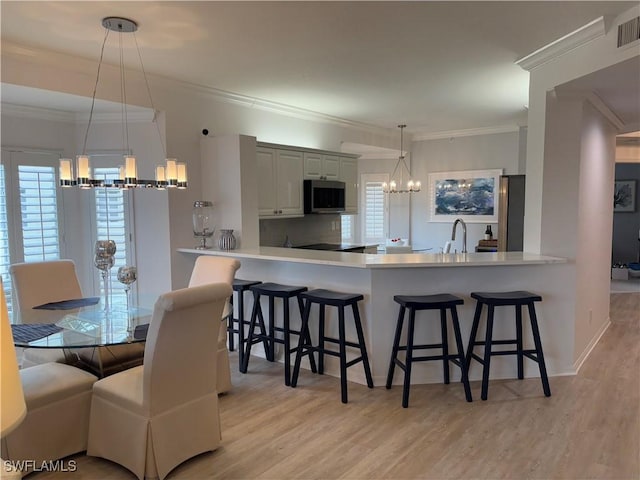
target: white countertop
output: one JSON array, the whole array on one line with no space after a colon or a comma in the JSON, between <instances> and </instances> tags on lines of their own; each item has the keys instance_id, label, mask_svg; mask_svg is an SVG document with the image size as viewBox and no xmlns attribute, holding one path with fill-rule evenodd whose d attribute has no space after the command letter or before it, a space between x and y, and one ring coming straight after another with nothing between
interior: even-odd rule
<instances>
[{"instance_id":1,"label":"white countertop","mask_svg":"<svg viewBox=\"0 0 640 480\"><path fill-rule=\"evenodd\" d=\"M178 248L179 252L191 254L225 256L241 259L241 258L309 264L315 264L367 269L390 268L448 267L509 266L567 263L567 259L522 252L491 252L447 254L429 253L375 254L369 254L285 248L271 247L260 247L251 249L240 249L224 251L214 249L206 250L191 248Z\"/></svg>"}]
</instances>

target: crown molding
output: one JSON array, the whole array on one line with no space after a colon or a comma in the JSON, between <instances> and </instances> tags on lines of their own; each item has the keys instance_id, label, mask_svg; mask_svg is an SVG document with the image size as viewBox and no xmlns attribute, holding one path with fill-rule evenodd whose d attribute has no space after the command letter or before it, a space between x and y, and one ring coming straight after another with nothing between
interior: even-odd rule
<instances>
[{"instance_id":1,"label":"crown molding","mask_svg":"<svg viewBox=\"0 0 640 480\"><path fill-rule=\"evenodd\" d=\"M587 101L590 104L601 114L619 131L625 131L629 129L625 123L594 91L588 90L567 90L556 88L555 91L556 97L561 100Z\"/></svg>"},{"instance_id":2,"label":"crown molding","mask_svg":"<svg viewBox=\"0 0 640 480\"><path fill-rule=\"evenodd\" d=\"M425 133L415 132L412 133L412 141L419 141L471 136L496 134L517 132L522 127L517 125L501 125L503 126L484 127L468 129L455 130L436 132L423 132Z\"/></svg>"},{"instance_id":3,"label":"crown molding","mask_svg":"<svg viewBox=\"0 0 640 480\"><path fill-rule=\"evenodd\" d=\"M333 116L313 111L266 100L234 93L214 88L173 79L165 77L155 77L166 82L170 82L178 86L184 90L202 95L220 102L243 106L247 108L260 110L279 114L290 117L336 125L343 127L356 129L360 131L366 131L371 133L388 135L391 129L370 124L346 119L341 117Z\"/></svg>"},{"instance_id":4,"label":"crown molding","mask_svg":"<svg viewBox=\"0 0 640 480\"><path fill-rule=\"evenodd\" d=\"M2 115L6 115L15 117L51 121L57 122L74 123L76 120L76 116L74 112L64 111L60 110L11 104L7 103L2 103L1 105Z\"/></svg>"},{"instance_id":5,"label":"crown molding","mask_svg":"<svg viewBox=\"0 0 640 480\"><path fill-rule=\"evenodd\" d=\"M98 113L93 112L92 123L110 124L115 123L123 123L123 118L122 113L118 112ZM128 123L148 123L153 121L154 117L153 112L128 112L126 116ZM84 112L82 113L76 113L75 116L77 122L87 123L89 119L89 113Z\"/></svg>"},{"instance_id":6,"label":"crown molding","mask_svg":"<svg viewBox=\"0 0 640 480\"><path fill-rule=\"evenodd\" d=\"M604 17L599 17L591 22L520 59L514 62L525 70L530 71L588 42L605 35L606 31Z\"/></svg>"}]
</instances>

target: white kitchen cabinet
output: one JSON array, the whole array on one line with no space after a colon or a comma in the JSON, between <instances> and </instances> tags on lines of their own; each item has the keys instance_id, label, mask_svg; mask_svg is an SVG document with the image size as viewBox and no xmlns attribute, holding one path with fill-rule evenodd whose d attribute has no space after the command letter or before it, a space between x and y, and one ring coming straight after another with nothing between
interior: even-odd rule
<instances>
[{"instance_id":1,"label":"white kitchen cabinet","mask_svg":"<svg viewBox=\"0 0 640 480\"><path fill-rule=\"evenodd\" d=\"M258 187L258 209L260 218L292 217L304 215L303 196L303 152L257 147Z\"/></svg>"},{"instance_id":2,"label":"white kitchen cabinet","mask_svg":"<svg viewBox=\"0 0 640 480\"><path fill-rule=\"evenodd\" d=\"M340 158L337 156L313 152L304 152L304 179L310 179L333 180L339 180L340 172Z\"/></svg>"},{"instance_id":3,"label":"white kitchen cabinet","mask_svg":"<svg viewBox=\"0 0 640 480\"><path fill-rule=\"evenodd\" d=\"M358 183L357 160L353 158L340 157L340 173L339 180L345 183L345 214L358 214Z\"/></svg>"}]
</instances>

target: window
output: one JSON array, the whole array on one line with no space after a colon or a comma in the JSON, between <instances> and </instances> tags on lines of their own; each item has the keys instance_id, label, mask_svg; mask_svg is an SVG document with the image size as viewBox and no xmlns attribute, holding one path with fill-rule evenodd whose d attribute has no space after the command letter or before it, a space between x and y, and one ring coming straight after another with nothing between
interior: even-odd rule
<instances>
[{"instance_id":1,"label":"window","mask_svg":"<svg viewBox=\"0 0 640 480\"><path fill-rule=\"evenodd\" d=\"M56 172L59 154L50 152L28 152L3 148L0 175L0 268L9 310L11 316L12 289L9 268L11 263L53 260L61 258L63 246L61 241L62 235L59 219L61 210L58 199Z\"/></svg>"},{"instance_id":2,"label":"window","mask_svg":"<svg viewBox=\"0 0 640 480\"><path fill-rule=\"evenodd\" d=\"M362 228L363 233L362 238L364 244L384 244L387 236L388 214L388 200L382 189L383 182L388 181L388 174L362 174L362 183L364 187L362 190L362 219L363 223Z\"/></svg>"},{"instance_id":3,"label":"window","mask_svg":"<svg viewBox=\"0 0 640 480\"><path fill-rule=\"evenodd\" d=\"M355 243L355 230L354 226L355 222L355 215L341 215L341 241L344 243Z\"/></svg>"},{"instance_id":4,"label":"window","mask_svg":"<svg viewBox=\"0 0 640 480\"><path fill-rule=\"evenodd\" d=\"M95 239L105 240L110 239L116 243L116 250L114 266L110 270L110 298L112 303L126 304L124 285L117 281L117 272L119 267L131 264L129 233L128 196L130 192L122 189L108 188L96 188L94 192L95 204ZM94 179L119 179L119 167L95 167L93 173ZM99 280L99 290L102 297L105 293L105 288L101 274Z\"/></svg>"}]
</instances>

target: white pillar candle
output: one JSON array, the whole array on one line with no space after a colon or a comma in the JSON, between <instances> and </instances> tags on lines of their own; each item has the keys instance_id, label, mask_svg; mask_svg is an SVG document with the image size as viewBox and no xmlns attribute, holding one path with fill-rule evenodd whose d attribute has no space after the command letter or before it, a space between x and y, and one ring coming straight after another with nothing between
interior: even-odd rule
<instances>
[{"instance_id":1,"label":"white pillar candle","mask_svg":"<svg viewBox=\"0 0 640 480\"><path fill-rule=\"evenodd\" d=\"M186 166L183 162L178 162L177 165L177 185L178 189L186 189L187 185L187 175Z\"/></svg>"},{"instance_id":2,"label":"white pillar candle","mask_svg":"<svg viewBox=\"0 0 640 480\"><path fill-rule=\"evenodd\" d=\"M174 184L169 186L174 186L177 181L177 170L176 159L166 159L166 178L169 183L173 183Z\"/></svg>"},{"instance_id":3,"label":"white pillar candle","mask_svg":"<svg viewBox=\"0 0 640 480\"><path fill-rule=\"evenodd\" d=\"M72 185L71 184L72 179L73 181L72 163L71 159L61 158L59 163L59 167L60 183L64 182L63 186L67 187Z\"/></svg>"},{"instance_id":4,"label":"white pillar candle","mask_svg":"<svg viewBox=\"0 0 640 480\"><path fill-rule=\"evenodd\" d=\"M85 155L78 155L77 158L77 174L78 178L89 178L89 157Z\"/></svg>"},{"instance_id":5,"label":"white pillar candle","mask_svg":"<svg viewBox=\"0 0 640 480\"><path fill-rule=\"evenodd\" d=\"M133 156L125 156L125 178L132 179L137 179L137 175L136 158Z\"/></svg>"},{"instance_id":6,"label":"white pillar candle","mask_svg":"<svg viewBox=\"0 0 640 480\"><path fill-rule=\"evenodd\" d=\"M157 182L162 182L166 181L165 172L165 167L160 165L156 167L156 169L155 178Z\"/></svg>"}]
</instances>

